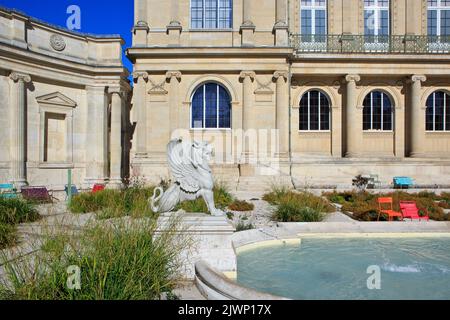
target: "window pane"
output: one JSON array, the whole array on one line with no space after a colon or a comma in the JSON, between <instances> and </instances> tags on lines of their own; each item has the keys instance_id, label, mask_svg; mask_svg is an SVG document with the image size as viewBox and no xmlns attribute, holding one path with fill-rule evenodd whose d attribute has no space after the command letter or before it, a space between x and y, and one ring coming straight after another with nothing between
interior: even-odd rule
<instances>
[{"instance_id":1,"label":"window pane","mask_svg":"<svg viewBox=\"0 0 450 320\"><path fill-rule=\"evenodd\" d=\"M205 28L209 29L213 28L217 28L217 0L205 0Z\"/></svg>"},{"instance_id":2,"label":"window pane","mask_svg":"<svg viewBox=\"0 0 450 320\"><path fill-rule=\"evenodd\" d=\"M428 35L437 35L437 10L429 10L428 13Z\"/></svg>"},{"instance_id":3,"label":"window pane","mask_svg":"<svg viewBox=\"0 0 450 320\"><path fill-rule=\"evenodd\" d=\"M310 130L319 130L319 92L317 91L311 91L310 94Z\"/></svg>"},{"instance_id":4,"label":"window pane","mask_svg":"<svg viewBox=\"0 0 450 320\"><path fill-rule=\"evenodd\" d=\"M442 10L441 13L441 36L446 36L450 35L450 10Z\"/></svg>"},{"instance_id":5,"label":"window pane","mask_svg":"<svg viewBox=\"0 0 450 320\"><path fill-rule=\"evenodd\" d=\"M448 94L445 95L446 105L446 124L445 129L446 131L450 131L450 95Z\"/></svg>"},{"instance_id":6,"label":"window pane","mask_svg":"<svg viewBox=\"0 0 450 320\"><path fill-rule=\"evenodd\" d=\"M373 92L372 99L373 99L372 104L373 104L372 111L372 129L375 130L381 130L382 128L381 106L382 96L381 92Z\"/></svg>"},{"instance_id":7,"label":"window pane","mask_svg":"<svg viewBox=\"0 0 450 320\"><path fill-rule=\"evenodd\" d=\"M328 99L325 95L321 93L320 96L320 116L321 114L320 121L320 129L323 130L330 130L330 108Z\"/></svg>"},{"instance_id":8,"label":"window pane","mask_svg":"<svg viewBox=\"0 0 450 320\"><path fill-rule=\"evenodd\" d=\"M222 128L231 128L231 102L228 93L223 87L219 86L219 127Z\"/></svg>"},{"instance_id":9,"label":"window pane","mask_svg":"<svg viewBox=\"0 0 450 320\"><path fill-rule=\"evenodd\" d=\"M363 130L370 130L372 129L371 122L371 94L367 95L363 103Z\"/></svg>"},{"instance_id":10,"label":"window pane","mask_svg":"<svg viewBox=\"0 0 450 320\"><path fill-rule=\"evenodd\" d=\"M300 102L300 116L299 114L300 123L299 130L308 130L308 93L305 93L302 98Z\"/></svg>"},{"instance_id":11,"label":"window pane","mask_svg":"<svg viewBox=\"0 0 450 320\"><path fill-rule=\"evenodd\" d=\"M203 91L204 87L202 86L198 88L193 97L192 102L192 125L191 123L192 128L202 128L204 127L203 120Z\"/></svg>"},{"instance_id":12,"label":"window pane","mask_svg":"<svg viewBox=\"0 0 450 320\"><path fill-rule=\"evenodd\" d=\"M372 10L365 10L364 15L364 23L365 35L375 35L375 12Z\"/></svg>"},{"instance_id":13,"label":"window pane","mask_svg":"<svg viewBox=\"0 0 450 320\"><path fill-rule=\"evenodd\" d=\"M208 128L217 128L217 85L215 84L206 84L205 99L205 114L206 112L205 121L205 127Z\"/></svg>"},{"instance_id":14,"label":"window pane","mask_svg":"<svg viewBox=\"0 0 450 320\"><path fill-rule=\"evenodd\" d=\"M315 30L315 34L318 35L325 35L326 33L326 11L324 10L316 10L315 13L315 24L316 22Z\"/></svg>"},{"instance_id":15,"label":"window pane","mask_svg":"<svg viewBox=\"0 0 450 320\"><path fill-rule=\"evenodd\" d=\"M381 11L380 20L381 20L379 26L380 24L378 35L386 36L389 35L389 11L387 10L383 10Z\"/></svg>"},{"instance_id":16,"label":"window pane","mask_svg":"<svg viewBox=\"0 0 450 320\"><path fill-rule=\"evenodd\" d=\"M435 130L438 131L443 131L444 129L444 101L445 97L443 92L436 92L435 95L435 118L434 116L435 122Z\"/></svg>"},{"instance_id":17,"label":"window pane","mask_svg":"<svg viewBox=\"0 0 450 320\"><path fill-rule=\"evenodd\" d=\"M426 130L429 131L433 131L434 129L433 122L434 124L434 98L435 94L434 93L427 99L426 108Z\"/></svg>"},{"instance_id":18,"label":"window pane","mask_svg":"<svg viewBox=\"0 0 450 320\"><path fill-rule=\"evenodd\" d=\"M304 35L311 35L312 33L312 25L311 10L301 10L301 33Z\"/></svg>"},{"instance_id":19,"label":"window pane","mask_svg":"<svg viewBox=\"0 0 450 320\"><path fill-rule=\"evenodd\" d=\"M393 110L392 106L391 101L387 95L383 93L383 130L392 130L393 128Z\"/></svg>"},{"instance_id":20,"label":"window pane","mask_svg":"<svg viewBox=\"0 0 450 320\"><path fill-rule=\"evenodd\" d=\"M191 24L192 28L203 28L203 0L192 0L191 3Z\"/></svg>"},{"instance_id":21,"label":"window pane","mask_svg":"<svg viewBox=\"0 0 450 320\"><path fill-rule=\"evenodd\" d=\"M232 0L219 0L219 28L224 28L222 29L231 28L232 26Z\"/></svg>"}]
</instances>

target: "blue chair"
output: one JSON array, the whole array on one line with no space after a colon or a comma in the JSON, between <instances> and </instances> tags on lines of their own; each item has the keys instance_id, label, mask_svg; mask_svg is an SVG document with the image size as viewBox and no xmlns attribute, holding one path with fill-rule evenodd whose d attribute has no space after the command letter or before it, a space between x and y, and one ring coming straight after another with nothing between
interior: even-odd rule
<instances>
[{"instance_id":1,"label":"blue chair","mask_svg":"<svg viewBox=\"0 0 450 320\"><path fill-rule=\"evenodd\" d=\"M76 186L72 184L71 189L72 196L80 194L79 193L79 192ZM68 197L68 190L69 192L68 186L69 185L65 185L66 201Z\"/></svg>"},{"instance_id":2,"label":"blue chair","mask_svg":"<svg viewBox=\"0 0 450 320\"><path fill-rule=\"evenodd\" d=\"M413 180L411 178L407 177L394 177L394 188L399 189L397 188L403 189L407 189L413 186L414 184Z\"/></svg>"},{"instance_id":3,"label":"blue chair","mask_svg":"<svg viewBox=\"0 0 450 320\"><path fill-rule=\"evenodd\" d=\"M0 184L0 197L6 199L14 199L18 198L18 195L15 188L13 184Z\"/></svg>"}]
</instances>

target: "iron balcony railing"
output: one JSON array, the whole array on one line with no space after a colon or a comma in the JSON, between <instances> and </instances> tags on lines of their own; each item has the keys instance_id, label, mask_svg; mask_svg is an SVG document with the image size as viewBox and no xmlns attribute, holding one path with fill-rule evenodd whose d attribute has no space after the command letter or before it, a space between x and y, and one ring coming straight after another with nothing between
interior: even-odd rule
<instances>
[{"instance_id":1,"label":"iron balcony railing","mask_svg":"<svg viewBox=\"0 0 450 320\"><path fill-rule=\"evenodd\" d=\"M295 49L297 53L367 53L402 54L446 54L450 53L450 36L427 36L405 35L380 36L364 35L306 35L294 34L290 36L291 46Z\"/></svg>"}]
</instances>

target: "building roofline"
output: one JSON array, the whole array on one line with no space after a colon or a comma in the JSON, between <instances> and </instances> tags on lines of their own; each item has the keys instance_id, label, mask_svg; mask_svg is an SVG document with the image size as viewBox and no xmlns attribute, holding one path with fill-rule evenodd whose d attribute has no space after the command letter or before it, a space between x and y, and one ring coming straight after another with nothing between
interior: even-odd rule
<instances>
[{"instance_id":1,"label":"building roofline","mask_svg":"<svg viewBox=\"0 0 450 320\"><path fill-rule=\"evenodd\" d=\"M31 16L21 11L14 8L10 8L0 5L0 11L10 15L17 15L21 16L26 20L32 23L38 24L48 28L50 28L69 34L75 36L97 40L120 40L123 45L125 41L120 34L98 34L86 33L70 30L61 26L49 23L39 19Z\"/></svg>"}]
</instances>

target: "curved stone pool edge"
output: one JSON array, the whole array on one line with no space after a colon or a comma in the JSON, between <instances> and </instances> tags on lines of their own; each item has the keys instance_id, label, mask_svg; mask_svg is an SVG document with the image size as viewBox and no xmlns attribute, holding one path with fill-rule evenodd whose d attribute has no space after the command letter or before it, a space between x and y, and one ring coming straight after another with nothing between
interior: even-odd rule
<instances>
[{"instance_id":1,"label":"curved stone pool edge","mask_svg":"<svg viewBox=\"0 0 450 320\"><path fill-rule=\"evenodd\" d=\"M233 249L236 255L244 251L270 246L295 244L299 244L302 238L362 238L366 237L379 238L385 238L394 237L398 238L431 237L450 237L450 222L356 222L330 222L308 223L279 223L274 227L268 227L234 233L231 239ZM196 286L207 299L218 300L289 300L289 299L268 294L244 287L233 281L223 273L216 270L203 261L198 261L195 267L196 279Z\"/></svg>"}]
</instances>

